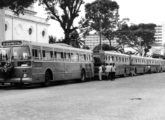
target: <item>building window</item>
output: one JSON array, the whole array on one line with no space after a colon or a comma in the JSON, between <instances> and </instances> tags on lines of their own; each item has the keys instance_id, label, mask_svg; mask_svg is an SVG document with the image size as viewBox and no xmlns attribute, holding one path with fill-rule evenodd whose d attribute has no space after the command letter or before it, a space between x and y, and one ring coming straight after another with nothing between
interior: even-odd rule
<instances>
[{"instance_id":1,"label":"building window","mask_svg":"<svg viewBox=\"0 0 165 120\"><path fill-rule=\"evenodd\" d=\"M32 32L32 28L29 28L28 33L29 31L29 35L31 35L33 31Z\"/></svg>"},{"instance_id":2,"label":"building window","mask_svg":"<svg viewBox=\"0 0 165 120\"><path fill-rule=\"evenodd\" d=\"M42 36L45 37L45 30L42 31Z\"/></svg>"},{"instance_id":3,"label":"building window","mask_svg":"<svg viewBox=\"0 0 165 120\"><path fill-rule=\"evenodd\" d=\"M7 23L6 25L5 23L5 31L7 31L8 27Z\"/></svg>"}]
</instances>

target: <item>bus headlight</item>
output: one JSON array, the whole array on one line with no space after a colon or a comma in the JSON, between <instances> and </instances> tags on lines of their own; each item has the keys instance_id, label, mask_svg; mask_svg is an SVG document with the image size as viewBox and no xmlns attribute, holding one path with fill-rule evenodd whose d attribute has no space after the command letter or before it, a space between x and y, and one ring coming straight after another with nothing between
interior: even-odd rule
<instances>
[{"instance_id":1,"label":"bus headlight","mask_svg":"<svg viewBox=\"0 0 165 120\"><path fill-rule=\"evenodd\" d=\"M27 74L23 74L23 78L26 78L27 76Z\"/></svg>"}]
</instances>

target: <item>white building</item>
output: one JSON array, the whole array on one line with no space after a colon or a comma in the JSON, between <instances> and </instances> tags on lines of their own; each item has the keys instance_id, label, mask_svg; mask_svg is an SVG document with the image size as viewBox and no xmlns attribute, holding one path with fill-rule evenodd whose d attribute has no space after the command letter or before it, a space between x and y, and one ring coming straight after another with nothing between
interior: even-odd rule
<instances>
[{"instance_id":1,"label":"white building","mask_svg":"<svg viewBox=\"0 0 165 120\"><path fill-rule=\"evenodd\" d=\"M33 11L33 7L31 7L25 11L24 15L21 15L17 16L13 14L13 12L8 9L1 9L0 12L0 41L9 40L25 40L39 42L48 43L48 29L49 25L45 19L38 17L35 16L36 12Z\"/></svg>"},{"instance_id":2,"label":"white building","mask_svg":"<svg viewBox=\"0 0 165 120\"><path fill-rule=\"evenodd\" d=\"M165 24L160 24L162 25L157 25L155 28L155 43L153 47L152 48L152 52L154 53L158 53L164 55L165 55Z\"/></svg>"}]
</instances>

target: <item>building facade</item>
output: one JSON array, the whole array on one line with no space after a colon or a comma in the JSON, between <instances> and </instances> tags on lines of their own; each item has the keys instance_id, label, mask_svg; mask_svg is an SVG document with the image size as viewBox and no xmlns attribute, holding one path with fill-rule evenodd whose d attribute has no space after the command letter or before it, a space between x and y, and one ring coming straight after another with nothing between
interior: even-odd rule
<instances>
[{"instance_id":1,"label":"building facade","mask_svg":"<svg viewBox=\"0 0 165 120\"><path fill-rule=\"evenodd\" d=\"M49 25L45 19L38 17L34 16L36 15L36 12L33 11L33 7L29 7L31 8L26 9L24 15L22 15L16 16L11 10L7 9L1 9L0 12L0 41L9 40L23 40L39 42L48 43L48 38L49 40L48 33L48 29Z\"/></svg>"},{"instance_id":2,"label":"building facade","mask_svg":"<svg viewBox=\"0 0 165 120\"><path fill-rule=\"evenodd\" d=\"M160 24L162 25L157 25L155 28L155 43L152 48L152 52L155 53L156 53L160 54L165 55L165 24Z\"/></svg>"}]
</instances>

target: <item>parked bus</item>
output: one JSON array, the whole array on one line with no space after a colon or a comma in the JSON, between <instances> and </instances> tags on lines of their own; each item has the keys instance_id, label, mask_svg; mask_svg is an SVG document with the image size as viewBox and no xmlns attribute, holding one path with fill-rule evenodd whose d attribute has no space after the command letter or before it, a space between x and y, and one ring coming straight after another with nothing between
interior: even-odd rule
<instances>
[{"instance_id":1,"label":"parked bus","mask_svg":"<svg viewBox=\"0 0 165 120\"><path fill-rule=\"evenodd\" d=\"M95 76L98 76L98 69L101 64L106 65L106 64L115 63L116 65L116 76L126 76L130 75L132 76L138 74L153 73L165 71L165 60L161 59L158 59L149 57L145 57L133 55L128 55L120 53L119 53L112 51L94 51L93 55L94 59L94 66ZM103 77L105 74L103 70L103 72Z\"/></svg>"},{"instance_id":2,"label":"parked bus","mask_svg":"<svg viewBox=\"0 0 165 120\"><path fill-rule=\"evenodd\" d=\"M23 41L17 40L15 41L4 41L1 43L0 52L0 83L12 83L18 85L18 84L31 83L41 83L45 85L47 85L52 81L68 80L73 79L79 79L82 81L84 81L89 78L90 79L94 76L93 65L92 51L82 49L74 48L68 45L45 44L41 43L37 43L28 41Z\"/></svg>"},{"instance_id":3,"label":"parked bus","mask_svg":"<svg viewBox=\"0 0 165 120\"><path fill-rule=\"evenodd\" d=\"M116 75L122 76L126 76L126 74L130 74L130 56L125 54L118 53L113 51L94 51L93 57L94 57L95 74L97 77L98 75L98 69L101 64L106 65L106 64L115 63L116 67ZM104 77L104 72L103 75Z\"/></svg>"}]
</instances>

